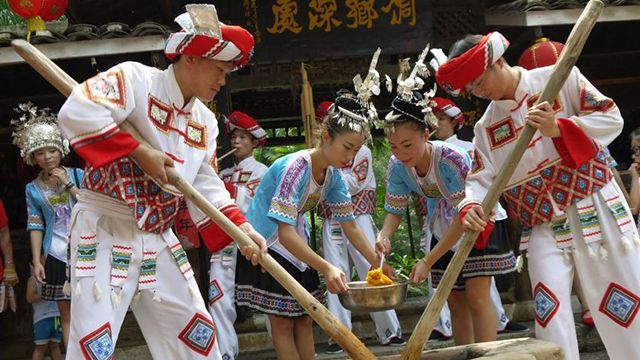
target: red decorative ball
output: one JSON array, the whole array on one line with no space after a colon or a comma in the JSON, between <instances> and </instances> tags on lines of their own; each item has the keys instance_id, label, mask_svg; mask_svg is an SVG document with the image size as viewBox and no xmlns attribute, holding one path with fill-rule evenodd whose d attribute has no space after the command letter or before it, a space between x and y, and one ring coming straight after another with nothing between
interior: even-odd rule
<instances>
[{"instance_id":1,"label":"red decorative ball","mask_svg":"<svg viewBox=\"0 0 640 360\"><path fill-rule=\"evenodd\" d=\"M7 4L12 12L25 19L28 19L39 15L39 13L43 6L44 0L7 0Z\"/></svg>"},{"instance_id":2,"label":"red decorative ball","mask_svg":"<svg viewBox=\"0 0 640 360\"><path fill-rule=\"evenodd\" d=\"M67 8L68 4L68 0L44 0L43 5L38 15L45 21L52 21L57 19L61 17L65 12Z\"/></svg>"},{"instance_id":3,"label":"red decorative ball","mask_svg":"<svg viewBox=\"0 0 640 360\"><path fill-rule=\"evenodd\" d=\"M529 70L541 67L553 65L556 63L564 46L562 43L551 41L547 38L540 38L531 46L523 52L518 61L518 65Z\"/></svg>"}]
</instances>

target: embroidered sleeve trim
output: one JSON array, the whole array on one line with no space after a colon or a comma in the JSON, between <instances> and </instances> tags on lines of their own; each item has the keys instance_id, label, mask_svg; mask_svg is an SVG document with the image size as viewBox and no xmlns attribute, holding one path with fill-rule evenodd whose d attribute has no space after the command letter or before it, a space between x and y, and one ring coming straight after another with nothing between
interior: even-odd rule
<instances>
[{"instance_id":1,"label":"embroidered sleeve trim","mask_svg":"<svg viewBox=\"0 0 640 360\"><path fill-rule=\"evenodd\" d=\"M387 193L385 196L385 210L386 210L392 213L399 214L404 214L406 210L410 196L408 195L396 195Z\"/></svg>"},{"instance_id":2,"label":"embroidered sleeve trim","mask_svg":"<svg viewBox=\"0 0 640 360\"><path fill-rule=\"evenodd\" d=\"M338 221L348 221L354 219L353 208L353 204L349 201L345 202L331 203L329 204L331 208L331 213L334 219Z\"/></svg>"},{"instance_id":3,"label":"embroidered sleeve trim","mask_svg":"<svg viewBox=\"0 0 640 360\"><path fill-rule=\"evenodd\" d=\"M212 253L221 250L232 242L234 240L223 231L221 227L216 224L212 220L207 218L206 220L198 224L198 229L206 246ZM226 206L220 209L227 218L233 222L237 226L247 222L247 220L240 210L234 205L232 206Z\"/></svg>"},{"instance_id":4,"label":"embroidered sleeve trim","mask_svg":"<svg viewBox=\"0 0 640 360\"><path fill-rule=\"evenodd\" d=\"M122 131L115 127L113 130L90 139L86 138L81 142L76 142L73 146L77 153L93 167L98 168L126 156L139 146L140 143L132 137L129 133Z\"/></svg>"},{"instance_id":5,"label":"embroidered sleeve trim","mask_svg":"<svg viewBox=\"0 0 640 360\"><path fill-rule=\"evenodd\" d=\"M591 84L581 79L580 84L580 115L585 115L597 112L606 113L617 107L616 106L615 102L601 93Z\"/></svg>"},{"instance_id":6,"label":"embroidered sleeve trim","mask_svg":"<svg viewBox=\"0 0 640 360\"><path fill-rule=\"evenodd\" d=\"M86 97L92 101L106 106L109 108L117 107L118 108L125 109L126 105L126 87L123 74L120 69L108 72L99 74L85 81L82 87L82 89Z\"/></svg>"}]
</instances>

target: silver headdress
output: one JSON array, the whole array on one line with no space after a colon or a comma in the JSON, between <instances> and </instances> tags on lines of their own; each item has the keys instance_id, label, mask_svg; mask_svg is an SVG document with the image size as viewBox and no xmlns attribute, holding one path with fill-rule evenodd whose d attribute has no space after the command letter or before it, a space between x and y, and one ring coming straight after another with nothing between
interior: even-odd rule
<instances>
[{"instance_id":1,"label":"silver headdress","mask_svg":"<svg viewBox=\"0 0 640 360\"><path fill-rule=\"evenodd\" d=\"M210 4L190 4L185 6L186 12L175 18L175 21L188 33L206 35L218 39L222 39L222 34L220 24L215 6Z\"/></svg>"},{"instance_id":2,"label":"silver headdress","mask_svg":"<svg viewBox=\"0 0 640 360\"><path fill-rule=\"evenodd\" d=\"M421 91L425 84L423 79L432 76L425 62L425 60L429 52L429 43L421 53L410 73L407 76L407 72L410 67L408 59L403 60L401 64L401 71L397 79L397 95L391 106L392 111L386 115L384 125L388 126L396 121L403 116L411 118L426 124L428 128L433 128L436 121L430 106L431 100L436 92L437 86L435 83L433 88L423 93Z\"/></svg>"},{"instance_id":3,"label":"silver headdress","mask_svg":"<svg viewBox=\"0 0 640 360\"><path fill-rule=\"evenodd\" d=\"M358 103L360 109L356 110L355 108L350 109L340 106L340 102L336 100L336 103L330 111L330 116L339 116L338 124L342 126L348 126L351 130L362 133L369 129L369 123L377 121L378 117L376 108L371 101L372 95L380 95L380 76L376 68L381 51L379 47L374 53L366 76L364 80L358 73L353 79L355 94L346 96Z\"/></svg>"},{"instance_id":4,"label":"silver headdress","mask_svg":"<svg viewBox=\"0 0 640 360\"><path fill-rule=\"evenodd\" d=\"M21 116L16 120L11 120L11 124L16 128L13 134L13 142L20 150L20 154L24 161L29 165L35 165L31 154L36 150L45 147L53 147L57 149L61 152L62 157L66 156L69 152L69 145L68 140L64 139L57 125L56 115L47 108L39 109L30 102L25 103L21 103L14 110Z\"/></svg>"}]
</instances>

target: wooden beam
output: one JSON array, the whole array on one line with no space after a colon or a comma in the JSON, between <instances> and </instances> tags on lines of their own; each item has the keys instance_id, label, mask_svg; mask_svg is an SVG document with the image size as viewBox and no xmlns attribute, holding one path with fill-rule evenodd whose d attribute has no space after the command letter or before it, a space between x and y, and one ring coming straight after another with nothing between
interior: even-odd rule
<instances>
[{"instance_id":1,"label":"wooden beam","mask_svg":"<svg viewBox=\"0 0 640 360\"><path fill-rule=\"evenodd\" d=\"M163 35L152 35L150 36L117 38L109 39L88 40L76 41L67 41L55 43L37 45L36 47L46 55L50 59L55 60L121 54L157 51L164 51L165 39ZM11 47L4 47L0 49L0 66L6 66L25 62Z\"/></svg>"},{"instance_id":2,"label":"wooden beam","mask_svg":"<svg viewBox=\"0 0 640 360\"><path fill-rule=\"evenodd\" d=\"M485 23L489 26L516 26L527 27L557 25L571 25L575 24L583 9L580 8L576 9L543 10L539 11L516 11L496 13L485 13ZM640 20L640 5L625 5L621 6L609 6L604 8L597 22L609 22L632 21Z\"/></svg>"},{"instance_id":3,"label":"wooden beam","mask_svg":"<svg viewBox=\"0 0 640 360\"><path fill-rule=\"evenodd\" d=\"M598 87L603 86L619 85L630 84L636 84L640 83L640 76L637 76L633 77L628 77L612 78L606 79L590 80L593 85Z\"/></svg>"}]
</instances>

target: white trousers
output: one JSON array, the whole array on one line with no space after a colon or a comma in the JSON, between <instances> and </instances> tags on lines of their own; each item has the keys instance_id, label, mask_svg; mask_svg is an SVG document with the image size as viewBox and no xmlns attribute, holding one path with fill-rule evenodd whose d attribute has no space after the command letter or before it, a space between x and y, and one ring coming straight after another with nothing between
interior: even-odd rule
<instances>
[{"instance_id":1,"label":"white trousers","mask_svg":"<svg viewBox=\"0 0 640 360\"><path fill-rule=\"evenodd\" d=\"M129 209L124 204L102 195L92 193L81 196L72 214L71 241L71 276L72 292L70 338L67 353L67 359L111 359L113 354L123 320L130 306L154 359L221 359L216 340L216 330L202 298L185 254L174 234L170 230L160 234L144 232L138 229Z\"/></svg>"},{"instance_id":2,"label":"white trousers","mask_svg":"<svg viewBox=\"0 0 640 360\"><path fill-rule=\"evenodd\" d=\"M237 317L235 303L235 275L237 255L237 248L234 242L224 249L212 255L210 265L208 299L209 311L216 326L218 331L218 344L223 360L235 359L239 353L238 338L234 326L235 321Z\"/></svg>"},{"instance_id":3,"label":"white trousers","mask_svg":"<svg viewBox=\"0 0 640 360\"><path fill-rule=\"evenodd\" d=\"M536 337L556 343L562 347L568 360L579 360L579 355L571 299L572 284L574 273L579 277L589 307L599 334L611 360L629 360L640 359L640 322L635 318L640 304L640 252L635 245L625 251L621 240L622 235L617 224L609 210L603 206L603 202L596 200L596 207L604 242L603 246L609 254L604 259L600 255L599 244L587 245L582 234L582 229L577 215L576 206L572 206L567 213L569 219L574 248L572 252L564 254L556 245L554 234L549 223L542 224L534 227L530 237L528 251L529 269L535 302L536 318ZM626 236L639 236L634 228L632 234L626 232ZM593 254L589 255L588 246L592 248Z\"/></svg>"},{"instance_id":4,"label":"white trousers","mask_svg":"<svg viewBox=\"0 0 640 360\"><path fill-rule=\"evenodd\" d=\"M351 270L349 259L350 255L360 279L365 279L366 275L370 268L370 264L339 230L342 236L336 236L336 233L332 238L330 220L325 220L322 227L323 235L323 250L325 260L337 267L344 272L348 279L350 278ZM398 318L394 310L386 310L388 311L373 312L369 314L375 323L377 336L380 343L384 344L388 343L390 338L396 336L401 337L402 334ZM333 314L348 328L352 329L351 318L351 312L343 307L340 302L337 295L329 293L327 299L329 311ZM377 233L371 217L367 215L356 216L356 220L363 232L366 238L370 240L372 246L374 245Z\"/></svg>"}]
</instances>

